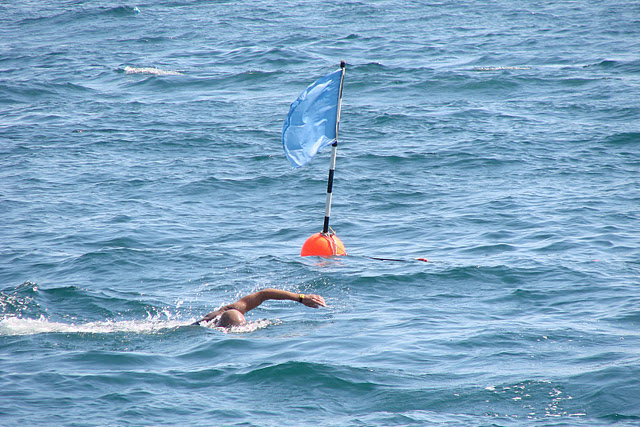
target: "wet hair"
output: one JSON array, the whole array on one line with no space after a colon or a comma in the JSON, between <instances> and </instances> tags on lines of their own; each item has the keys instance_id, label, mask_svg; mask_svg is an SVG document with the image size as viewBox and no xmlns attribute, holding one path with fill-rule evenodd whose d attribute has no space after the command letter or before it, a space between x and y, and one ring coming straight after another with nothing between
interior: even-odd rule
<instances>
[{"instance_id":1,"label":"wet hair","mask_svg":"<svg viewBox=\"0 0 640 427\"><path fill-rule=\"evenodd\" d=\"M244 315L239 311L234 309L231 309L224 312L219 318L216 323L216 326L223 327L227 327L241 325L245 324L246 322Z\"/></svg>"}]
</instances>

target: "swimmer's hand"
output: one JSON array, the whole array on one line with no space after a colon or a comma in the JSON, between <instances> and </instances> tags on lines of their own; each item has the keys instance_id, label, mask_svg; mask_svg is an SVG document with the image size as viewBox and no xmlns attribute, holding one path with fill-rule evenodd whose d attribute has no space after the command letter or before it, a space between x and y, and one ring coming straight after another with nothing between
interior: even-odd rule
<instances>
[{"instance_id":1,"label":"swimmer's hand","mask_svg":"<svg viewBox=\"0 0 640 427\"><path fill-rule=\"evenodd\" d=\"M208 322L214 319L218 316L223 313L223 310L218 310L210 313L206 315L206 316L199 320L191 324L192 325L199 325L203 322Z\"/></svg>"},{"instance_id":2,"label":"swimmer's hand","mask_svg":"<svg viewBox=\"0 0 640 427\"><path fill-rule=\"evenodd\" d=\"M325 307L327 306L323 297L318 295L310 294L300 294L300 302L306 306L313 308Z\"/></svg>"}]
</instances>

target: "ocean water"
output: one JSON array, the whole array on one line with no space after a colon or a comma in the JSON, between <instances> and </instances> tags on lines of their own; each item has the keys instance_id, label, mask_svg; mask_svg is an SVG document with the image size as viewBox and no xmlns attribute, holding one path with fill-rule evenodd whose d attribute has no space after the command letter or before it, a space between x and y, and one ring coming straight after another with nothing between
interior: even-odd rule
<instances>
[{"instance_id":1,"label":"ocean water","mask_svg":"<svg viewBox=\"0 0 640 427\"><path fill-rule=\"evenodd\" d=\"M111 1L1 2L0 11L0 424L7 425L496 426L587 426L640 425L640 4L630 1L281 1L165 1L145 2ZM350 255L331 259L298 256L304 239L322 229L329 151L323 151L306 167L292 171L281 149L280 134L289 105L310 82L337 68L341 59L347 62L331 224ZM269 301L248 314L249 325L228 331L187 325L195 319L246 294L267 287L324 295L329 307L314 310L292 302Z\"/></svg>"}]
</instances>

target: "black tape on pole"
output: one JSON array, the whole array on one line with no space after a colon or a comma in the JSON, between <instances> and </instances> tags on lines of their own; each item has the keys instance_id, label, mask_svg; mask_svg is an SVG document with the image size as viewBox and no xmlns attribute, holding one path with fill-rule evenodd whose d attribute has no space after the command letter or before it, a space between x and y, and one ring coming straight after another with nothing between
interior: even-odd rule
<instances>
[{"instance_id":1,"label":"black tape on pole","mask_svg":"<svg viewBox=\"0 0 640 427\"><path fill-rule=\"evenodd\" d=\"M324 221L322 233L329 233L329 223L331 207L333 180L334 182L335 165L336 159L335 159L338 142L338 132L339 126L342 95L344 77L346 64L343 59L340 64L342 71L339 93L336 126L336 139L332 146L332 153L327 188L327 195Z\"/></svg>"}]
</instances>

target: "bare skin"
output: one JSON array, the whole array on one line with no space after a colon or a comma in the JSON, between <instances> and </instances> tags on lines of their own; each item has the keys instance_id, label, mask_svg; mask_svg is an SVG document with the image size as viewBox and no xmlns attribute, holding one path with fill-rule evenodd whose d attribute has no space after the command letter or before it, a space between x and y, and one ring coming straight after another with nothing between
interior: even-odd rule
<instances>
[{"instance_id":1,"label":"bare skin","mask_svg":"<svg viewBox=\"0 0 640 427\"><path fill-rule=\"evenodd\" d=\"M235 302L208 314L201 319L193 323L193 325L199 325L203 322L209 322L216 319L216 326L226 327L246 324L244 314L260 305L267 300L290 300L299 302L309 307L313 308L326 307L326 304L322 296L311 294L301 294L275 289L269 288L247 295Z\"/></svg>"}]
</instances>

